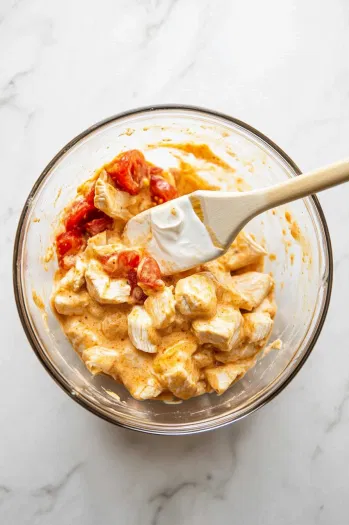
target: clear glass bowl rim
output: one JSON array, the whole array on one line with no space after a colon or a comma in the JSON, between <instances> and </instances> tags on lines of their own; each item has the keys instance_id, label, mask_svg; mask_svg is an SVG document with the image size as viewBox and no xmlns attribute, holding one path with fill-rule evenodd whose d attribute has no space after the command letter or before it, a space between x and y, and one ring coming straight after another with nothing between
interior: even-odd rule
<instances>
[{"instance_id":1,"label":"clear glass bowl rim","mask_svg":"<svg viewBox=\"0 0 349 525\"><path fill-rule=\"evenodd\" d=\"M255 135L275 151L290 165L298 176L302 173L300 169L292 159L277 145L268 137L250 125L238 119L217 111L191 105L171 104L161 104L141 107L122 112L102 120L83 131L64 146L46 166L32 188L25 203L19 220L14 243L13 258L13 282L15 299L18 312L24 331L31 346L42 365L54 380L69 396L86 409L105 420L115 425L141 432L166 435L174 435L193 434L219 428L242 419L268 403L278 395L290 382L301 369L314 347L320 334L326 318L330 302L333 278L333 255L330 235L324 213L316 196L310 196L317 211L323 229L328 266L327 271L327 288L321 315L308 347L293 370L276 389L253 406L246 408L243 414L237 416L232 413L230 418L223 421L214 421L212 425L207 424L202 428L194 428L187 424L187 430L164 429L160 430L131 426L108 415L88 399L81 396L76 396L70 384L65 378L50 362L42 351L40 344L31 325L30 319L25 307L23 285L21 275L22 239L23 227L26 223L27 215L30 211L32 202L37 192L55 164L59 161L62 156L81 140L103 126L127 117L132 117L138 114L161 110L166 111L188 111L225 120L243 128Z\"/></svg>"}]
</instances>

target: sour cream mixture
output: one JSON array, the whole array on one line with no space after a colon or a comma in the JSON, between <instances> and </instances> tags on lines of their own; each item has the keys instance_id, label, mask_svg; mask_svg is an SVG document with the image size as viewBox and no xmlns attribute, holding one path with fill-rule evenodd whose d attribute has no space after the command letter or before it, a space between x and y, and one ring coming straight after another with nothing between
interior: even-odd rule
<instances>
[{"instance_id":1,"label":"sour cream mixture","mask_svg":"<svg viewBox=\"0 0 349 525\"><path fill-rule=\"evenodd\" d=\"M139 400L152 399L185 399L211 392L221 395L248 371L267 350L280 348L280 340L266 346L271 334L276 313L273 278L263 271L264 248L248 234L241 232L224 255L215 247L207 230L193 210L187 194L195 190L211 188L191 169L166 171L149 163L139 150L131 150L121 154L97 171L94 176L78 188L76 199L60 214L60 225L56 234L56 250L59 267L53 287L52 306L68 339L92 374L106 374L125 387L133 397ZM219 257L213 262L198 264L204 255L193 248L199 240L209 258ZM216 162L220 159L202 144L196 153L202 151ZM193 269L178 274L178 267L184 263Z\"/></svg>"},{"instance_id":2,"label":"sour cream mixture","mask_svg":"<svg viewBox=\"0 0 349 525\"><path fill-rule=\"evenodd\" d=\"M175 200L151 209L149 213L144 211L126 225L124 236L131 244L141 244L148 240L147 244L150 252L155 256L163 275L170 275L180 271L182 266L193 267L201 263L205 259L213 259L221 255L221 250L215 247L206 228L194 211L188 196L183 196ZM198 250L198 246L203 248Z\"/></svg>"}]
</instances>

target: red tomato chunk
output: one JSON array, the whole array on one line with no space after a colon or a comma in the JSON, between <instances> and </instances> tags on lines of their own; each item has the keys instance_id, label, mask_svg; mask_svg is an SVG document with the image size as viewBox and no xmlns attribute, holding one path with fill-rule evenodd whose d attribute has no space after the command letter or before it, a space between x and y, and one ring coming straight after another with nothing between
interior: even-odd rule
<instances>
[{"instance_id":1,"label":"red tomato chunk","mask_svg":"<svg viewBox=\"0 0 349 525\"><path fill-rule=\"evenodd\" d=\"M142 284L146 285L150 288L161 288L165 285L161 279L161 272L158 264L154 258L147 256L142 259L138 267L137 274L138 281Z\"/></svg>"},{"instance_id":2,"label":"red tomato chunk","mask_svg":"<svg viewBox=\"0 0 349 525\"><path fill-rule=\"evenodd\" d=\"M166 181L162 176L158 175L151 175L150 182L150 191L152 196L161 199L164 203L177 197L178 195L176 188Z\"/></svg>"},{"instance_id":3,"label":"red tomato chunk","mask_svg":"<svg viewBox=\"0 0 349 525\"><path fill-rule=\"evenodd\" d=\"M112 274L123 276L127 276L129 270L137 268L140 261L140 256L138 252L134 250L125 250L118 253L113 254L109 256L105 256L101 257L101 261L103 265L106 272Z\"/></svg>"},{"instance_id":4,"label":"red tomato chunk","mask_svg":"<svg viewBox=\"0 0 349 525\"><path fill-rule=\"evenodd\" d=\"M92 236L96 235L108 229L111 229L113 225L113 219L107 216L99 218L98 218L91 220L93 221L87 222L84 226L84 228L89 235Z\"/></svg>"},{"instance_id":5,"label":"red tomato chunk","mask_svg":"<svg viewBox=\"0 0 349 525\"><path fill-rule=\"evenodd\" d=\"M105 168L108 174L120 189L132 195L137 195L140 191L142 179L148 176L148 166L144 156L139 150L129 150L118 157L108 165Z\"/></svg>"},{"instance_id":6,"label":"red tomato chunk","mask_svg":"<svg viewBox=\"0 0 349 525\"><path fill-rule=\"evenodd\" d=\"M129 270L129 271L127 276L129 284L131 287L131 296L136 303L142 303L146 300L147 296L142 289L138 284L137 271L134 269Z\"/></svg>"},{"instance_id":7,"label":"red tomato chunk","mask_svg":"<svg viewBox=\"0 0 349 525\"><path fill-rule=\"evenodd\" d=\"M62 233L56 237L56 247L58 260L60 267L64 266L64 262L63 260L66 255L76 255L80 250L86 246L86 242L81 232L77 230L71 231Z\"/></svg>"}]
</instances>

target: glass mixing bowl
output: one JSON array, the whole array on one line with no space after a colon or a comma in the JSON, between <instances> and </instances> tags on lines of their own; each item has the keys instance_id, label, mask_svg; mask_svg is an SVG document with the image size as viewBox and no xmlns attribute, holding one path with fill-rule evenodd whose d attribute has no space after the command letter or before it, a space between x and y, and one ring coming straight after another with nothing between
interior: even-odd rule
<instances>
[{"instance_id":1,"label":"glass mixing bowl","mask_svg":"<svg viewBox=\"0 0 349 525\"><path fill-rule=\"evenodd\" d=\"M272 271L276 282L276 296L278 308L272 339L282 338L283 349L270 353L223 395L209 394L177 404L167 404L157 401L138 401L132 398L124 388L106 376L92 376L70 345L51 310L49 301L56 262L52 262L47 266L43 261L47 248L52 242L53 228L59 212L74 196L77 185L91 175L95 170L123 149L137 148L146 152L147 158L162 165L174 166L178 160L165 148L146 148L160 141L176 143L191 142L206 143L232 166L238 161L238 171L232 175L236 183L246 187L257 188L274 184L299 174L300 170L288 156L268 138L244 123L233 118L200 108L179 106L157 106L130 111L107 119L86 130L64 147L46 167L31 191L20 218L14 249L14 290L20 318L32 348L46 369L56 381L72 398L95 414L117 425L144 432L163 434L180 434L193 433L220 427L248 415L270 400L286 386L303 364L314 346L324 323L329 303L332 279L332 258L329 234L321 207L314 196L265 213L251 222L248 228L260 240L264 240L271 255L267 260L266 271ZM41 298L43 306L35 295L34 291Z\"/></svg>"}]
</instances>

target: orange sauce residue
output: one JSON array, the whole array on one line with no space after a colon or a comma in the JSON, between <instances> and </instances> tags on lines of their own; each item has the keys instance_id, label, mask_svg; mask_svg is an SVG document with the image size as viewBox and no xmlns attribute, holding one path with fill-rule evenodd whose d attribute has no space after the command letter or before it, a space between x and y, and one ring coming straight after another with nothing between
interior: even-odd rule
<instances>
[{"instance_id":1,"label":"orange sauce residue","mask_svg":"<svg viewBox=\"0 0 349 525\"><path fill-rule=\"evenodd\" d=\"M287 222L291 223L292 221L292 217L290 213L291 212L286 211L285 214L285 218L287 221Z\"/></svg>"},{"instance_id":2,"label":"orange sauce residue","mask_svg":"<svg viewBox=\"0 0 349 525\"><path fill-rule=\"evenodd\" d=\"M301 236L300 228L296 222L293 222L291 226L290 232L293 238L297 241L299 241Z\"/></svg>"},{"instance_id":3,"label":"orange sauce residue","mask_svg":"<svg viewBox=\"0 0 349 525\"><path fill-rule=\"evenodd\" d=\"M195 191L200 189L211 190L218 190L221 188L212 185L207 182L198 175L196 170L191 164L187 163L181 159L179 159L179 169L172 169L171 172L175 179L176 185L179 195L184 195Z\"/></svg>"},{"instance_id":4,"label":"orange sauce residue","mask_svg":"<svg viewBox=\"0 0 349 525\"><path fill-rule=\"evenodd\" d=\"M48 318L44 303L42 299L37 293L35 290L32 290L32 297L35 304L40 311L41 311L43 320L46 325L47 323Z\"/></svg>"},{"instance_id":5,"label":"orange sauce residue","mask_svg":"<svg viewBox=\"0 0 349 525\"><path fill-rule=\"evenodd\" d=\"M37 294L35 290L33 290L32 293L32 297L35 304L39 309L45 311L45 307L42 298Z\"/></svg>"},{"instance_id":6,"label":"orange sauce residue","mask_svg":"<svg viewBox=\"0 0 349 525\"><path fill-rule=\"evenodd\" d=\"M294 261L295 257L294 254L291 254L290 257L291 265L295 264L294 263Z\"/></svg>"},{"instance_id":7,"label":"orange sauce residue","mask_svg":"<svg viewBox=\"0 0 349 525\"><path fill-rule=\"evenodd\" d=\"M215 154L208 145L204 144L187 143L179 144L168 144L160 143L159 146L164 147L176 149L195 156L195 158L200 159L225 169L236 171L232 167L228 165L225 161Z\"/></svg>"},{"instance_id":8,"label":"orange sauce residue","mask_svg":"<svg viewBox=\"0 0 349 525\"><path fill-rule=\"evenodd\" d=\"M54 206L56 206L57 202L60 197L62 192L62 188L59 188L59 189L55 198L54 202Z\"/></svg>"},{"instance_id":9,"label":"orange sauce residue","mask_svg":"<svg viewBox=\"0 0 349 525\"><path fill-rule=\"evenodd\" d=\"M271 261L275 261L277 257L276 258L276 254L272 253L270 254L269 255L269 260Z\"/></svg>"},{"instance_id":10,"label":"orange sauce residue","mask_svg":"<svg viewBox=\"0 0 349 525\"><path fill-rule=\"evenodd\" d=\"M135 129L130 128L126 128L126 130L120 134L118 135L121 136L125 135L127 136L131 136L135 131Z\"/></svg>"}]
</instances>

